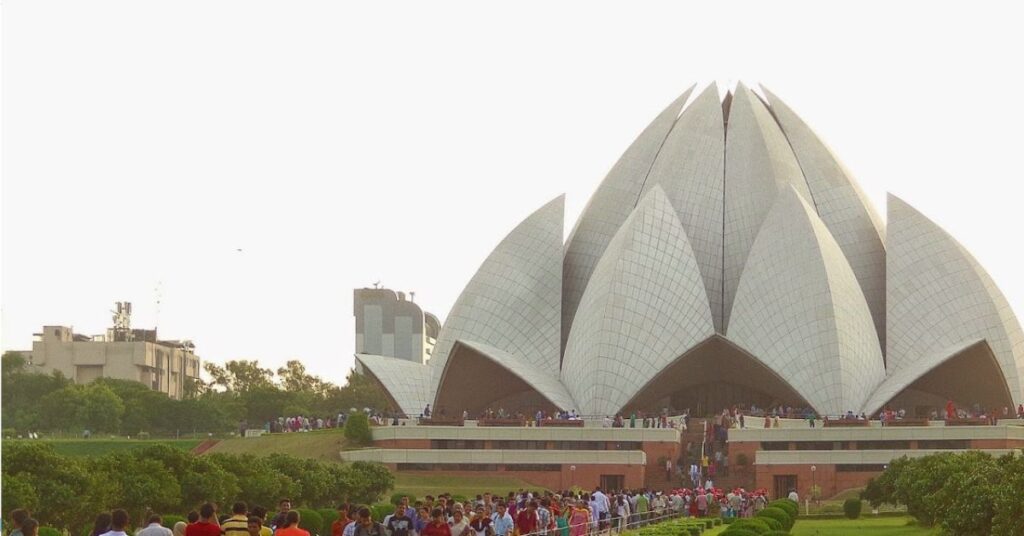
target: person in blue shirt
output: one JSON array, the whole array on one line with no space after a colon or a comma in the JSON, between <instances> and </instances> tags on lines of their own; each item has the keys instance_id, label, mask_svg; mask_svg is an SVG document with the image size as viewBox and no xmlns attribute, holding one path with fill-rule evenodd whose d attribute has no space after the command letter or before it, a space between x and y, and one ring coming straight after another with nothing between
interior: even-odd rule
<instances>
[{"instance_id":1,"label":"person in blue shirt","mask_svg":"<svg viewBox=\"0 0 1024 536\"><path fill-rule=\"evenodd\" d=\"M504 503L498 503L497 511L492 517L492 527L496 536L510 536L514 527L513 519L507 510L507 505Z\"/></svg>"}]
</instances>

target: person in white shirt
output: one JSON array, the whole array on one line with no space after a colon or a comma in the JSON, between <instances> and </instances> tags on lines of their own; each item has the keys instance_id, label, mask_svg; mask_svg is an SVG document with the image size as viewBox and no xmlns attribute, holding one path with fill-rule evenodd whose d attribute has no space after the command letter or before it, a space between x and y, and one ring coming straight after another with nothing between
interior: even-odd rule
<instances>
[{"instance_id":1,"label":"person in white shirt","mask_svg":"<svg viewBox=\"0 0 1024 536\"><path fill-rule=\"evenodd\" d=\"M793 501L798 503L799 501L799 497L795 489L794 489L792 490L791 490L788 496L789 499Z\"/></svg>"},{"instance_id":2,"label":"person in white shirt","mask_svg":"<svg viewBox=\"0 0 1024 536\"><path fill-rule=\"evenodd\" d=\"M162 526L162 519L160 515L154 514L147 519L147 526L137 531L135 536L172 536L172 530Z\"/></svg>"}]
</instances>

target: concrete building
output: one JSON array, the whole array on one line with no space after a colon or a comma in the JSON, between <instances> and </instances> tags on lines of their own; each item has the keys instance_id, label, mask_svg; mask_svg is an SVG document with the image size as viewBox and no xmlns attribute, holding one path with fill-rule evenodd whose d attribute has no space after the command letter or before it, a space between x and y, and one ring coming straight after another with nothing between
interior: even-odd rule
<instances>
[{"instance_id":1,"label":"concrete building","mask_svg":"<svg viewBox=\"0 0 1024 536\"><path fill-rule=\"evenodd\" d=\"M164 341L158 339L156 330L130 329L126 318L130 313L130 304L119 304L120 321L115 314L115 327L109 329L105 335L89 336L74 333L72 328L64 326L44 326L42 332L34 334L35 338L31 352L21 352L36 371L47 374L57 370L80 385L100 378L110 378L137 381L174 399L181 399L186 378L198 380L200 373L200 358L194 354L194 347L190 341Z\"/></svg>"},{"instance_id":2,"label":"concrete building","mask_svg":"<svg viewBox=\"0 0 1024 536\"><path fill-rule=\"evenodd\" d=\"M440 323L434 315L424 311L410 299L406 299L406 293L383 288L363 288L354 290L354 305L353 310L356 322L356 353L377 355L396 358L421 364L425 364L429 361L440 331Z\"/></svg>"},{"instance_id":3,"label":"concrete building","mask_svg":"<svg viewBox=\"0 0 1024 536\"><path fill-rule=\"evenodd\" d=\"M488 426L482 421L459 422L457 426L422 426L413 421L401 426L373 427L373 448L343 451L340 455L343 461L367 461L383 463L393 470L406 474L463 474L469 476L494 473L515 477L548 489L567 489L575 485L588 489L600 485L604 490L647 487L663 489L675 482L665 474L665 461L674 463L679 454L680 434L677 429L604 428L599 425L583 427L583 421L577 421L578 427L554 427Z\"/></svg>"},{"instance_id":4,"label":"concrete building","mask_svg":"<svg viewBox=\"0 0 1024 536\"><path fill-rule=\"evenodd\" d=\"M722 100L713 85L691 99L692 88L675 100L633 142L599 186L563 244L563 197L545 203L499 242L461 293L440 332L430 363L402 368L401 374L373 355L395 354L380 306L360 330L373 330L374 344L357 342L357 363L382 383L404 414L417 415L427 402L453 413L499 407L512 412L573 410L592 418L635 411L707 414L735 405L810 409L820 415L873 414L888 406L924 416L951 400L960 407L1015 407L1024 402L1024 333L1002 293L976 260L950 235L898 198L889 197L888 230L841 162L793 111L767 90L756 93L741 83ZM466 382L475 376L502 381Z\"/></svg>"}]
</instances>

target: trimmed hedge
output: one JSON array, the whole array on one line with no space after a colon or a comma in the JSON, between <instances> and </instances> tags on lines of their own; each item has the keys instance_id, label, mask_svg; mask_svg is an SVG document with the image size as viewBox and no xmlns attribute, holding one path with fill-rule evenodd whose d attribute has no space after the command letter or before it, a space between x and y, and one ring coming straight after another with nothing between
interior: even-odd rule
<instances>
[{"instance_id":1,"label":"trimmed hedge","mask_svg":"<svg viewBox=\"0 0 1024 536\"><path fill-rule=\"evenodd\" d=\"M862 503L861 499L851 498L843 502L843 509L845 516L849 519L856 519L860 517L862 509Z\"/></svg>"},{"instance_id":2,"label":"trimmed hedge","mask_svg":"<svg viewBox=\"0 0 1024 536\"><path fill-rule=\"evenodd\" d=\"M726 532L720 533L724 536L759 536L758 532L752 530L741 528L730 528L725 531Z\"/></svg>"},{"instance_id":3,"label":"trimmed hedge","mask_svg":"<svg viewBox=\"0 0 1024 536\"><path fill-rule=\"evenodd\" d=\"M788 499L780 499L771 502L766 506L779 508L783 510L795 521L799 516L799 505L795 502Z\"/></svg>"},{"instance_id":4,"label":"trimmed hedge","mask_svg":"<svg viewBox=\"0 0 1024 536\"><path fill-rule=\"evenodd\" d=\"M333 524L339 517L337 510L328 508L326 509L319 509L316 511L320 514L322 521L322 527L325 533L330 532Z\"/></svg>"},{"instance_id":5,"label":"trimmed hedge","mask_svg":"<svg viewBox=\"0 0 1024 536\"><path fill-rule=\"evenodd\" d=\"M390 495L390 503L397 506L401 501L402 497L408 497L410 505L414 504L417 499L416 494L403 491L396 491Z\"/></svg>"},{"instance_id":6,"label":"trimmed hedge","mask_svg":"<svg viewBox=\"0 0 1024 536\"><path fill-rule=\"evenodd\" d=\"M322 517L320 515L316 510L308 509L297 509L300 517L299 527L310 532L312 536L322 535L324 534Z\"/></svg>"},{"instance_id":7,"label":"trimmed hedge","mask_svg":"<svg viewBox=\"0 0 1024 536\"><path fill-rule=\"evenodd\" d=\"M789 536L790 534L789 532L781 530L777 531L769 531L769 532L762 535L763 536Z\"/></svg>"},{"instance_id":8,"label":"trimmed hedge","mask_svg":"<svg viewBox=\"0 0 1024 536\"><path fill-rule=\"evenodd\" d=\"M794 521L792 517L783 509L776 507L768 507L756 513L758 518L762 518L771 519L778 522L780 525L779 529L789 530L792 528Z\"/></svg>"},{"instance_id":9,"label":"trimmed hedge","mask_svg":"<svg viewBox=\"0 0 1024 536\"><path fill-rule=\"evenodd\" d=\"M726 532L736 529L741 529L753 531L757 534L762 534L774 529L765 521L757 518L741 518L733 523Z\"/></svg>"},{"instance_id":10,"label":"trimmed hedge","mask_svg":"<svg viewBox=\"0 0 1024 536\"><path fill-rule=\"evenodd\" d=\"M370 506L372 520L379 522L383 522L383 519L388 515L394 513L395 506L389 503L378 503Z\"/></svg>"},{"instance_id":11,"label":"trimmed hedge","mask_svg":"<svg viewBox=\"0 0 1024 536\"><path fill-rule=\"evenodd\" d=\"M174 525L178 522L183 522L187 523L187 519L185 517L177 515L161 515L162 522L162 526L169 529L173 531Z\"/></svg>"}]
</instances>

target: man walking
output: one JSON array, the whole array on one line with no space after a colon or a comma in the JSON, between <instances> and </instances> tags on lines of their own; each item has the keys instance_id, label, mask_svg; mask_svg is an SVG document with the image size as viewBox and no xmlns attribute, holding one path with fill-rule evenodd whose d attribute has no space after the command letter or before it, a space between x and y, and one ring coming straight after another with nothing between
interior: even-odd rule
<instances>
[{"instance_id":1,"label":"man walking","mask_svg":"<svg viewBox=\"0 0 1024 536\"><path fill-rule=\"evenodd\" d=\"M118 509L111 512L111 521L110 530L104 533L102 536L127 536L125 530L129 523L129 517L127 512L122 509Z\"/></svg>"},{"instance_id":2,"label":"man walking","mask_svg":"<svg viewBox=\"0 0 1024 536\"><path fill-rule=\"evenodd\" d=\"M222 536L247 536L248 530L247 504L243 502L236 502L232 507L232 516L222 524Z\"/></svg>"},{"instance_id":3,"label":"man walking","mask_svg":"<svg viewBox=\"0 0 1024 536\"><path fill-rule=\"evenodd\" d=\"M147 526L136 533L136 536L172 536L172 530L162 526L162 520L161 516L157 514L152 514L147 520Z\"/></svg>"}]
</instances>

